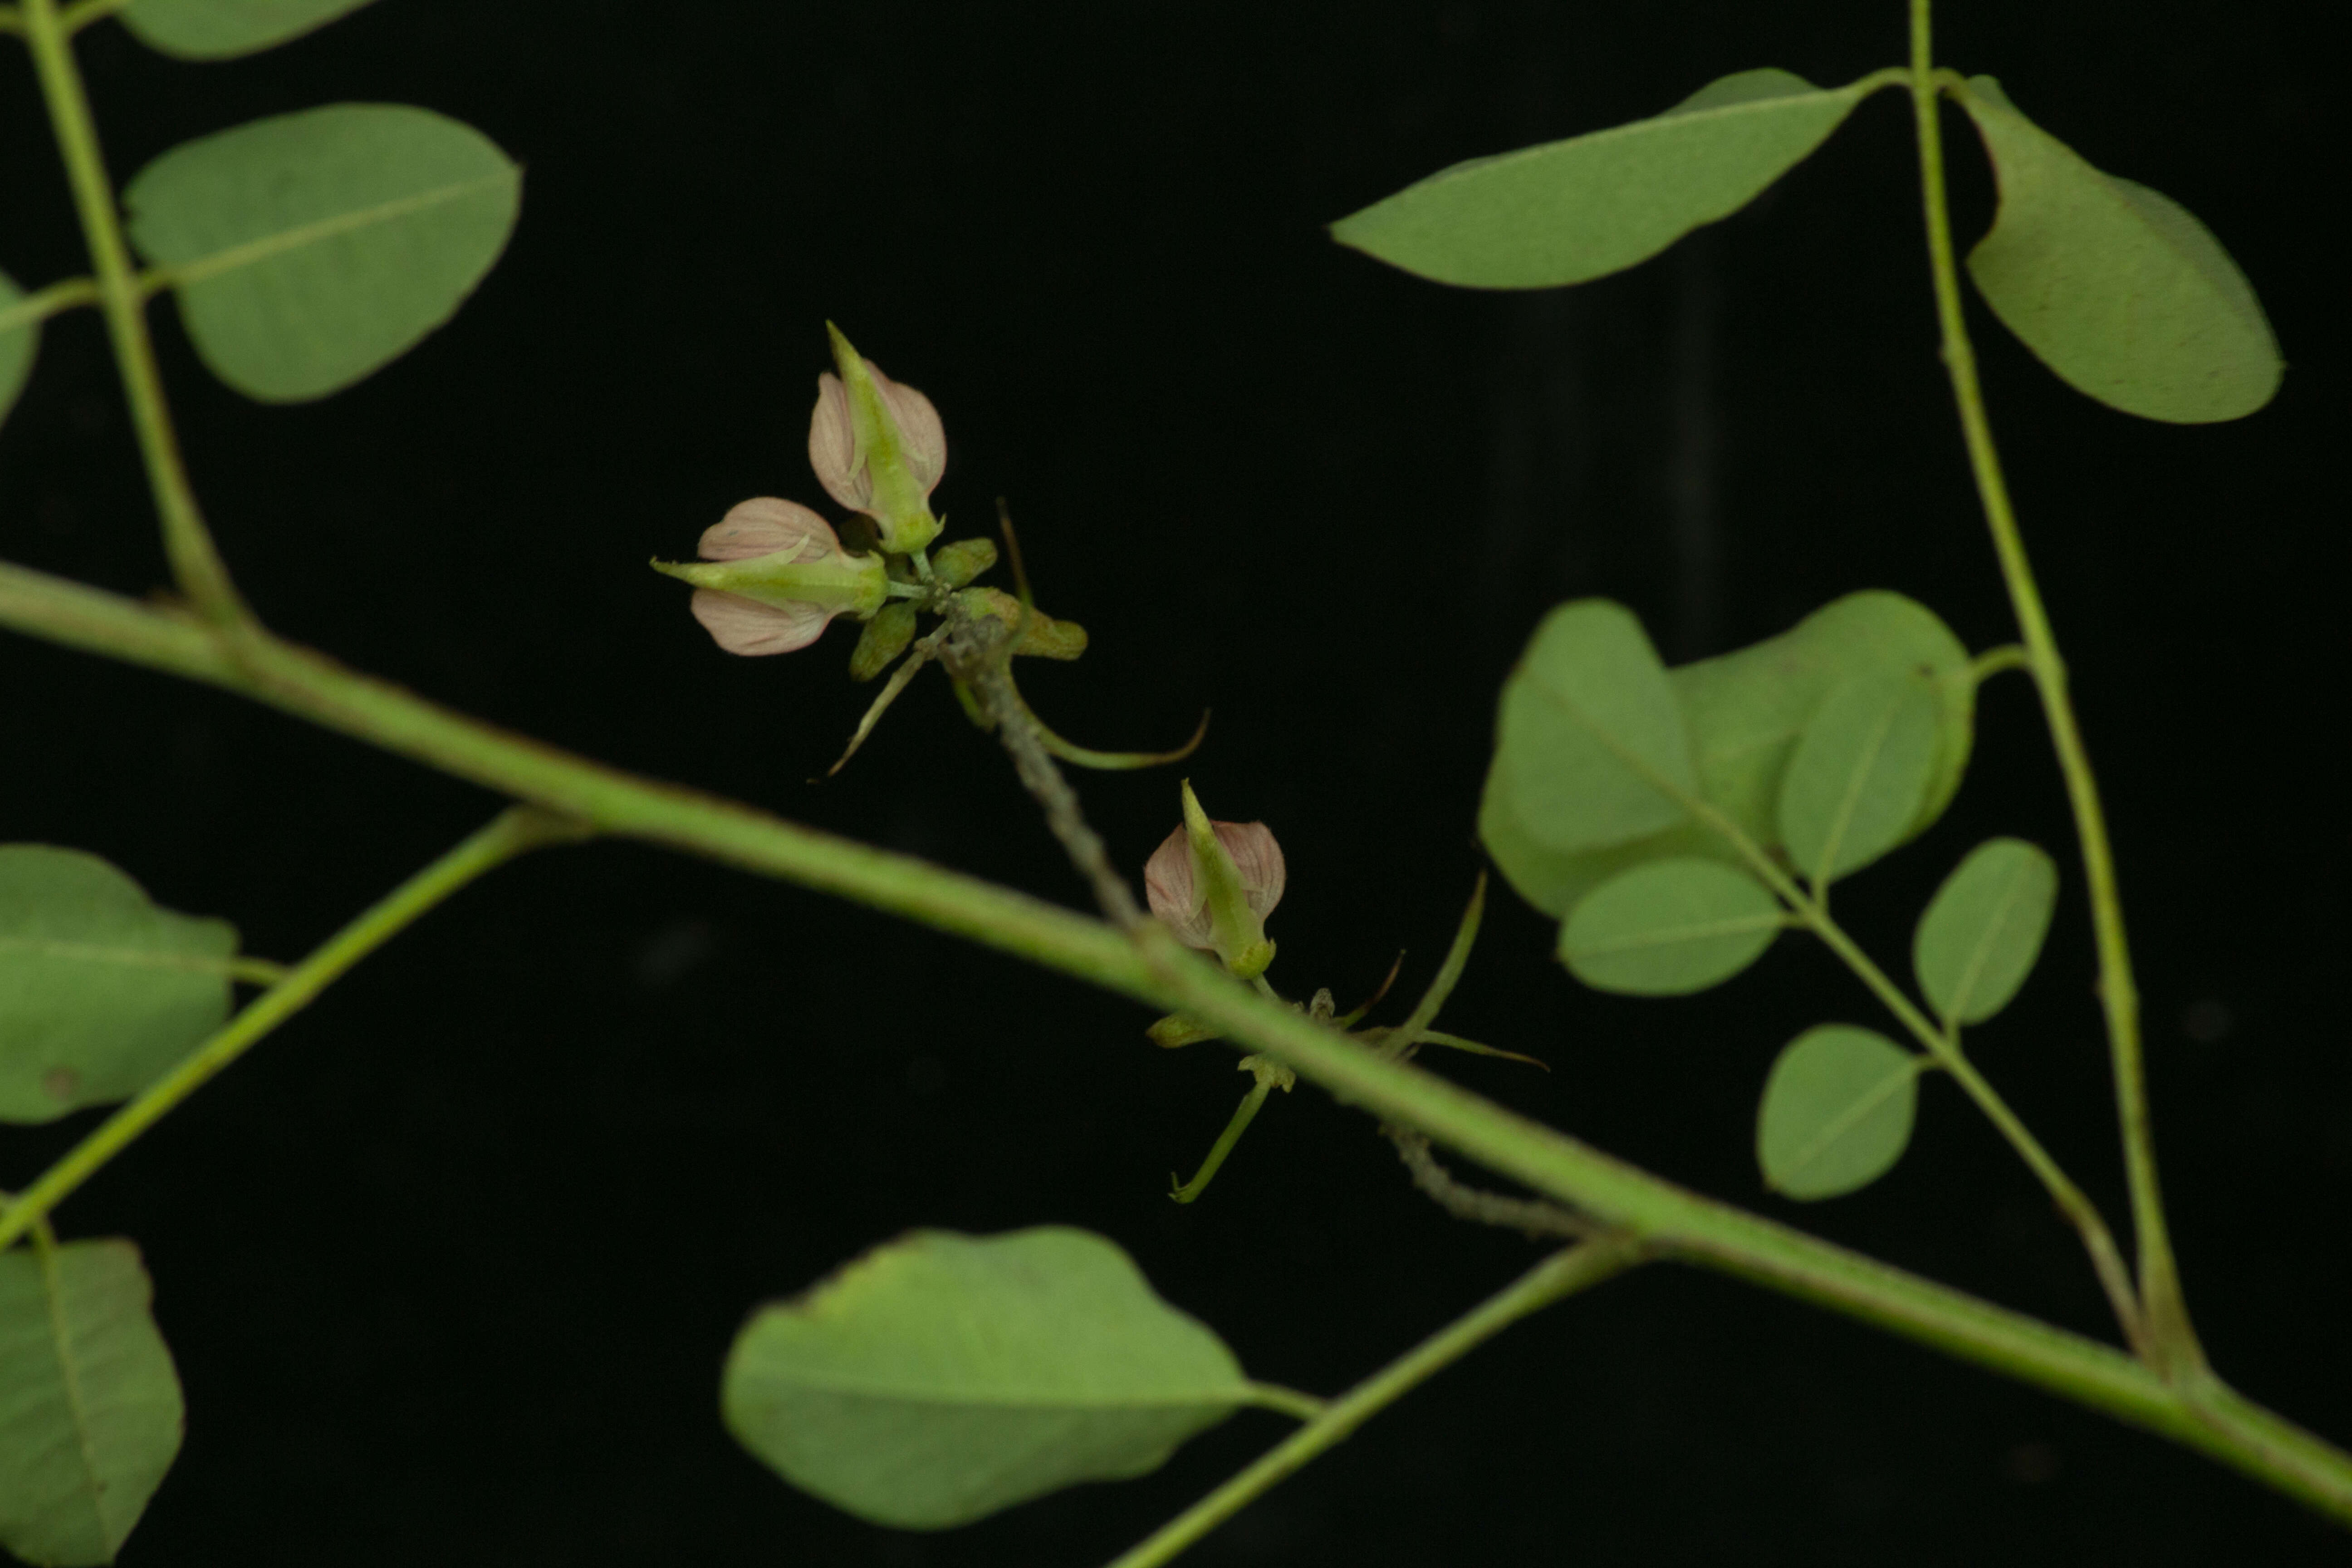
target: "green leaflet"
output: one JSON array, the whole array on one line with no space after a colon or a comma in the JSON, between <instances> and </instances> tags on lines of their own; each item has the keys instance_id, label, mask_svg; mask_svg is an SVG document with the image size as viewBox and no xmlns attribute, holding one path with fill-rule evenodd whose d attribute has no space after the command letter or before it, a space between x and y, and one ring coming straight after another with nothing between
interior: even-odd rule
<instances>
[{"instance_id":1,"label":"green leaflet","mask_svg":"<svg viewBox=\"0 0 2352 1568\"><path fill-rule=\"evenodd\" d=\"M2017 993L2037 960L2050 923L2059 877L2052 858L2032 844L2003 837L1977 846L1945 881L1917 923L1914 944L1914 968L1923 994L1946 1025L1979 1023L1999 1012Z\"/></svg>"},{"instance_id":2,"label":"green leaflet","mask_svg":"<svg viewBox=\"0 0 2352 1568\"><path fill-rule=\"evenodd\" d=\"M1825 1025L1810 1029L1781 1050L1769 1073L1759 1107L1757 1139L1758 1160L1768 1185L1790 1198L1810 1200L1839 1195L1866 1185L1894 1165L1909 1141L1916 1108L1917 1074L1925 1061L1874 1031L1851 1026Z\"/></svg>"},{"instance_id":3,"label":"green leaflet","mask_svg":"<svg viewBox=\"0 0 2352 1568\"><path fill-rule=\"evenodd\" d=\"M872 1522L909 1529L946 1529L1082 1480L1133 1478L1157 1468L1180 1442L1257 1398L1231 1353L1210 1330L1160 1300L1124 1252L1105 1238L1068 1227L1043 1226L985 1237L919 1230L870 1251L798 1298L759 1309L740 1333L725 1364L721 1397L726 1426L740 1442L793 1485Z\"/></svg>"},{"instance_id":4,"label":"green leaflet","mask_svg":"<svg viewBox=\"0 0 2352 1568\"><path fill-rule=\"evenodd\" d=\"M1643 863L1604 882L1576 904L1559 932L1559 955L1580 979L1599 989L1643 995L1684 994L1707 988L1736 974L1758 959L1787 923L1779 901L1752 877L1716 860L1678 858Z\"/></svg>"},{"instance_id":5,"label":"green leaflet","mask_svg":"<svg viewBox=\"0 0 2352 1568\"><path fill-rule=\"evenodd\" d=\"M1781 841L1800 873L1817 889L1874 860L1910 835L1937 763L1938 703L1931 672L1872 670L1832 687L1802 731L1783 778L1778 810Z\"/></svg>"},{"instance_id":6,"label":"green leaflet","mask_svg":"<svg viewBox=\"0 0 2352 1568\"><path fill-rule=\"evenodd\" d=\"M236 950L236 933L226 921L176 914L155 906L134 881L96 856L47 846L0 845L0 1121L48 1121L77 1108L128 1099L223 1025L230 1001L228 963Z\"/></svg>"},{"instance_id":7,"label":"green leaflet","mask_svg":"<svg viewBox=\"0 0 2352 1568\"><path fill-rule=\"evenodd\" d=\"M0 1545L28 1563L44 1565L110 1563L174 1459L182 1439L184 1405L173 1361L148 1310L152 1289L134 1246L124 1239L105 1239L0 1252Z\"/></svg>"},{"instance_id":8,"label":"green leaflet","mask_svg":"<svg viewBox=\"0 0 2352 1568\"><path fill-rule=\"evenodd\" d=\"M1767 851L1780 848L1779 803L1781 783L1800 735L1831 688L1860 673L1925 667L1933 671L1938 721L1935 763L1927 789L1906 837L1923 831L1941 815L1958 787L1971 747L1974 687L1966 650L1931 611L1897 594L1870 591L1845 595L1815 612L1790 631L1739 650L1674 668L1667 677L1692 738L1701 796ZM1648 837L1592 851L1552 849L1522 823L1523 805L1512 777L1500 766L1500 747L1481 800L1480 837L1515 889L1538 909L1561 919L1586 891L1627 868L1664 858L1696 856L1738 864L1738 856L1721 837L1696 821L1684 821Z\"/></svg>"},{"instance_id":9,"label":"green leaflet","mask_svg":"<svg viewBox=\"0 0 2352 1568\"><path fill-rule=\"evenodd\" d=\"M1517 826L1543 848L1556 854L1607 847L1653 834L1683 819L1679 799L1697 793L1689 735L1663 665L1633 615L1612 602L1590 598L1558 606L1544 619L1503 689L1494 771L1512 802Z\"/></svg>"},{"instance_id":10,"label":"green leaflet","mask_svg":"<svg viewBox=\"0 0 2352 1568\"><path fill-rule=\"evenodd\" d=\"M340 104L257 121L185 143L155 159L124 191L131 238L148 258L167 270L188 334L206 365L229 384L262 401L292 402L321 397L358 381L404 352L450 317L496 261L517 219L520 171L479 132L426 110L394 104Z\"/></svg>"},{"instance_id":11,"label":"green leaflet","mask_svg":"<svg viewBox=\"0 0 2352 1568\"><path fill-rule=\"evenodd\" d=\"M5 419L29 375L37 349L39 330L38 322L24 319L12 321L12 314L26 299L20 288L4 272L0 272L0 422Z\"/></svg>"},{"instance_id":12,"label":"green leaflet","mask_svg":"<svg viewBox=\"0 0 2352 1568\"><path fill-rule=\"evenodd\" d=\"M185 59L215 60L257 52L300 37L369 4L371 0L134 0L121 12L121 22L140 41L163 53Z\"/></svg>"},{"instance_id":13,"label":"green leaflet","mask_svg":"<svg viewBox=\"0 0 2352 1568\"><path fill-rule=\"evenodd\" d=\"M1335 239L1436 282L1486 288L1543 288L1585 281L1644 261L1692 229L1738 211L1824 141L1864 95L1858 86L1824 90L1783 69L1760 68L1722 78L1661 115L1558 142L1454 165L1332 225Z\"/></svg>"},{"instance_id":14,"label":"green leaflet","mask_svg":"<svg viewBox=\"0 0 2352 1568\"><path fill-rule=\"evenodd\" d=\"M2099 171L2018 112L1991 77L1975 77L1957 98L1976 123L1998 174L2000 199L1994 226L1967 258L1969 273L1994 312L2049 368L2078 391L2125 412L2169 422L2201 423L2239 418L2262 407L2273 395L2284 369L2273 335L2251 283L2220 243L2192 214L2158 192Z\"/></svg>"}]
</instances>

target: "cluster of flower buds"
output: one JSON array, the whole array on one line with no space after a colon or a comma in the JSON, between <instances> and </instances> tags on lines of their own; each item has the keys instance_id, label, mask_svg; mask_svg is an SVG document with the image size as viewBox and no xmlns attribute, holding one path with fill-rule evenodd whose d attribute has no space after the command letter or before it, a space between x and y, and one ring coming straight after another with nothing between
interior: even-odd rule
<instances>
[{"instance_id":1,"label":"cluster of flower buds","mask_svg":"<svg viewBox=\"0 0 2352 1568\"><path fill-rule=\"evenodd\" d=\"M697 564L654 563L656 570L694 584L693 613L725 651L743 655L777 654L806 647L840 614L870 622L890 602L893 574L884 556L921 557L940 529L929 502L945 468L945 437L938 411L920 392L891 381L827 323L838 373L822 374L807 441L811 463L822 486L839 504L872 521L877 552L852 552L817 513L789 500L766 496L741 502L701 536ZM971 541L955 564L967 580L994 560L993 546ZM911 611L899 619L911 634Z\"/></svg>"}]
</instances>

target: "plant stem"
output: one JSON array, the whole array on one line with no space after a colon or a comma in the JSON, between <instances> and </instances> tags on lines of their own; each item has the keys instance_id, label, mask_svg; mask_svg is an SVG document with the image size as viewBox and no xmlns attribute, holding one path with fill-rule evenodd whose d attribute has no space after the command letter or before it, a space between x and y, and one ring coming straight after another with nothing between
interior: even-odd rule
<instances>
[{"instance_id":1,"label":"plant stem","mask_svg":"<svg viewBox=\"0 0 2352 1568\"><path fill-rule=\"evenodd\" d=\"M1921 166L1927 237L1944 360L1955 396L1973 477L2042 705L2076 826L2092 913L2122 1144L2138 1253L2138 1292L2148 1338L2159 1369L2194 1373L2205 1367L2181 1292L2162 1204L2146 1091L2137 991L2103 806L2069 695L2068 679L2019 531L1990 426L1962 309L1946 195L1937 78L1933 67L1929 0L1911 0L1911 86Z\"/></svg>"},{"instance_id":2,"label":"plant stem","mask_svg":"<svg viewBox=\"0 0 2352 1568\"><path fill-rule=\"evenodd\" d=\"M2020 644L2005 644L1987 650L1976 656L1970 662L1969 670L1973 680L1979 685L1995 675L2012 669L2031 672L2032 666L2031 652Z\"/></svg>"},{"instance_id":3,"label":"plant stem","mask_svg":"<svg viewBox=\"0 0 2352 1568\"><path fill-rule=\"evenodd\" d=\"M1190 1182L1176 1184L1171 1173L1171 1200L1182 1205L1195 1201L1222 1167L1227 1157L1259 1111L1276 1080L1270 1073L1260 1075L1252 1089L1248 1090Z\"/></svg>"},{"instance_id":4,"label":"plant stem","mask_svg":"<svg viewBox=\"0 0 2352 1568\"><path fill-rule=\"evenodd\" d=\"M73 0L60 15L60 28L69 37L90 25L125 8L131 0Z\"/></svg>"},{"instance_id":5,"label":"plant stem","mask_svg":"<svg viewBox=\"0 0 2352 1568\"><path fill-rule=\"evenodd\" d=\"M407 880L282 977L172 1070L121 1107L0 1211L0 1248L12 1244L119 1152L360 961L478 876L533 847L584 836L579 826L533 806L514 806Z\"/></svg>"},{"instance_id":6,"label":"plant stem","mask_svg":"<svg viewBox=\"0 0 2352 1568\"><path fill-rule=\"evenodd\" d=\"M2214 1384L2170 1384L2124 1352L1684 1189L1407 1063L1384 1058L1325 1025L1254 994L1148 920L1129 935L1098 920L919 860L823 833L732 801L628 774L462 716L266 634L240 637L234 656L222 635L187 615L0 563L0 625L220 687L604 830L856 900L1126 994L1160 1012L1179 1013L1273 1058L1381 1120L1418 1131L1495 1172L1649 1244L1657 1255L1706 1267L1831 1309L2076 1401L2211 1456L2352 1524L2352 1457Z\"/></svg>"},{"instance_id":7,"label":"plant stem","mask_svg":"<svg viewBox=\"0 0 2352 1568\"><path fill-rule=\"evenodd\" d=\"M229 625L251 622L205 524L180 455L143 310L144 293L131 261L110 180L106 171L84 86L72 53L69 27L53 0L22 0L21 19L90 255L98 292L163 531L165 552L179 589L205 618Z\"/></svg>"},{"instance_id":8,"label":"plant stem","mask_svg":"<svg viewBox=\"0 0 2352 1568\"><path fill-rule=\"evenodd\" d=\"M1832 949L1927 1050L1930 1057L1958 1082L2042 1184L2058 1208L2078 1232L2127 1343L2142 1357L2148 1353L2144 1316L2125 1262L2103 1215L1962 1052L1955 1039L1934 1026L1902 991L1830 916L1823 903L1807 899L1798 905L1799 917Z\"/></svg>"},{"instance_id":9,"label":"plant stem","mask_svg":"<svg viewBox=\"0 0 2352 1568\"><path fill-rule=\"evenodd\" d=\"M99 302L100 295L96 281L89 278L74 278L55 282L20 299L17 303L0 310L0 333L19 330L74 308Z\"/></svg>"},{"instance_id":10,"label":"plant stem","mask_svg":"<svg viewBox=\"0 0 2352 1568\"><path fill-rule=\"evenodd\" d=\"M1641 1247L1626 1237L1611 1237L1584 1242L1548 1258L1518 1279L1333 1402L1292 1436L1109 1564L1109 1568L1159 1568L1286 1478L1349 1436L1366 1421L1426 1379L1518 1320L1566 1296L1601 1282L1644 1259Z\"/></svg>"},{"instance_id":11,"label":"plant stem","mask_svg":"<svg viewBox=\"0 0 2352 1568\"><path fill-rule=\"evenodd\" d=\"M2061 1212L2077 1230L2127 1342L2138 1355L2148 1352L2144 1310L2134 1290L2129 1272L2102 1215L1961 1051L1955 1038L1936 1026L1829 913L1825 889L1803 889L1732 821L1710 803L1675 792L1678 799L1692 815L1727 842L1764 883L1793 910L1799 922L1820 937L1925 1048L1931 1058L1955 1079L2040 1180Z\"/></svg>"}]
</instances>

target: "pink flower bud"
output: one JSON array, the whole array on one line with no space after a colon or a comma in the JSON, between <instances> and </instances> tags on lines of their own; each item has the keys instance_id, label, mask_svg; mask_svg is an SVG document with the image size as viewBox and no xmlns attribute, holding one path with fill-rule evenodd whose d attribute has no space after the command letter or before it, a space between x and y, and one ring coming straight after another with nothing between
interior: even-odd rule
<instances>
[{"instance_id":1,"label":"pink flower bud","mask_svg":"<svg viewBox=\"0 0 2352 1568\"><path fill-rule=\"evenodd\" d=\"M864 619L880 608L887 596L887 572L879 556L850 554L843 550L834 531L820 516L804 507L776 498L756 498L735 506L702 536L698 552L706 564L677 565L656 562L656 568L696 585L690 610L725 651L751 657L793 651L815 641L834 616L846 612Z\"/></svg>"},{"instance_id":2,"label":"pink flower bud","mask_svg":"<svg viewBox=\"0 0 2352 1568\"><path fill-rule=\"evenodd\" d=\"M875 483L868 454L858 449L848 395L840 378L829 371L819 375L819 397L813 414L809 441L811 464L825 490L845 509L871 514L876 508ZM907 470L926 500L936 488L944 471L946 453L942 420L927 396L916 389L892 381L868 360L864 363L885 407L888 410L903 439L901 454Z\"/></svg>"},{"instance_id":3,"label":"pink flower bud","mask_svg":"<svg viewBox=\"0 0 2352 1568\"><path fill-rule=\"evenodd\" d=\"M940 524L929 510L929 499L942 475L947 457L943 428L936 409L920 392L893 382L856 352L838 329L827 323L838 374L823 374L810 426L809 450L812 466L824 487L843 506L873 518L885 551L895 554L920 552L938 535Z\"/></svg>"},{"instance_id":4,"label":"pink flower bud","mask_svg":"<svg viewBox=\"0 0 2352 1568\"><path fill-rule=\"evenodd\" d=\"M1187 825L1177 828L1152 855L1145 869L1146 896L1152 913L1188 946L1215 952L1229 967L1249 978L1262 972L1273 956L1273 945L1265 939L1262 922L1282 898L1287 874L1282 850L1263 822L1243 824L1206 819L1186 782L1182 788Z\"/></svg>"}]
</instances>

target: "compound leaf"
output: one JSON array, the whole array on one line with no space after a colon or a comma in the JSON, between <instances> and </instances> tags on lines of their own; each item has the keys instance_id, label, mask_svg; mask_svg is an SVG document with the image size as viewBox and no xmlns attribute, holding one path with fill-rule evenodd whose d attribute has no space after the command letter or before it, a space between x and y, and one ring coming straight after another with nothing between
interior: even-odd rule
<instances>
[{"instance_id":1,"label":"compound leaf","mask_svg":"<svg viewBox=\"0 0 2352 1568\"><path fill-rule=\"evenodd\" d=\"M133 880L95 855L47 846L0 845L0 1121L47 1122L79 1107L127 1099L217 1029L226 1019L230 999L229 962L237 946L236 933L226 921L185 916L157 907Z\"/></svg>"},{"instance_id":2,"label":"compound leaf","mask_svg":"<svg viewBox=\"0 0 2352 1568\"><path fill-rule=\"evenodd\" d=\"M497 260L517 219L520 171L478 131L419 107L390 104L339 104L262 120L185 143L149 163L124 192L132 240L167 273L191 340L207 366L232 386L265 402L317 399L358 381L399 355L450 317Z\"/></svg>"},{"instance_id":3,"label":"compound leaf","mask_svg":"<svg viewBox=\"0 0 2352 1568\"><path fill-rule=\"evenodd\" d=\"M1737 974L1759 958L1787 922L1780 906L1769 892L1750 876L1714 860L1681 858L1646 862L1603 882L1577 903L1560 930L1560 957L1580 979L1599 989L1641 995L1683 994L1705 989Z\"/></svg>"},{"instance_id":4,"label":"compound leaf","mask_svg":"<svg viewBox=\"0 0 2352 1568\"><path fill-rule=\"evenodd\" d=\"M1543 288L1584 281L1638 264L1694 228L1734 213L1815 149L1843 120L1863 96L1858 87L1824 89L1784 70L1762 68L1720 79L1660 115L1588 134L1454 165L1337 223L1334 238L1408 271L1444 283L1497 289Z\"/></svg>"},{"instance_id":5,"label":"compound leaf","mask_svg":"<svg viewBox=\"0 0 2352 1568\"><path fill-rule=\"evenodd\" d=\"M740 1333L726 1363L721 1396L725 1422L739 1441L794 1486L873 1522L909 1529L949 1528L1078 1481L1137 1477L1157 1468L1180 1442L1253 1400L1253 1390L1229 1351L1209 1329L1160 1300L1125 1253L1105 1238L1069 1227L1044 1226L985 1237L919 1230L875 1249L796 1299L760 1308Z\"/></svg>"},{"instance_id":6,"label":"compound leaf","mask_svg":"<svg viewBox=\"0 0 2352 1568\"><path fill-rule=\"evenodd\" d=\"M1757 1140L1758 1159L1768 1186L1792 1199L1811 1200L1838 1195L1866 1186L1893 1165L1907 1144L1915 1117L1917 1073L1924 1060L1874 1031L1851 1026L1828 1025L1812 1027L1783 1048L1769 1072L1759 1107Z\"/></svg>"},{"instance_id":7,"label":"compound leaf","mask_svg":"<svg viewBox=\"0 0 2352 1568\"><path fill-rule=\"evenodd\" d=\"M297 38L367 5L371 0L132 0L121 14L123 24L142 42L162 53L184 59L215 60L255 53Z\"/></svg>"},{"instance_id":8,"label":"compound leaf","mask_svg":"<svg viewBox=\"0 0 2352 1568\"><path fill-rule=\"evenodd\" d=\"M37 350L39 329L37 321L28 319L12 319L12 313L24 304L26 296L5 273L0 273L0 421L5 421L28 377Z\"/></svg>"},{"instance_id":9,"label":"compound leaf","mask_svg":"<svg viewBox=\"0 0 2352 1568\"><path fill-rule=\"evenodd\" d=\"M2249 415L2271 400L2284 370L2275 340L2251 283L2213 235L2189 212L2158 192L2099 171L2017 111L1992 77L1976 77L1958 97L1978 127L1999 177L2000 203L1993 226L1967 258L1970 275L1994 312L2049 368L2078 391L2126 413L2175 423L2219 422Z\"/></svg>"},{"instance_id":10,"label":"compound leaf","mask_svg":"<svg viewBox=\"0 0 2352 1568\"><path fill-rule=\"evenodd\" d=\"M1919 921L1915 933L1914 966L1923 994L1947 1025L1978 1023L1995 1015L2013 997L2036 963L2049 926L2058 885L2058 870L2049 856L2030 842L2000 837L1979 845L1945 880Z\"/></svg>"},{"instance_id":11,"label":"compound leaf","mask_svg":"<svg viewBox=\"0 0 2352 1568\"><path fill-rule=\"evenodd\" d=\"M1559 605L1547 616L1503 688L1490 791L1519 833L1556 855L1608 847L1651 835L1684 818L1683 800L1697 793L1689 737L1664 667L1635 617L1621 605L1591 598Z\"/></svg>"},{"instance_id":12,"label":"compound leaf","mask_svg":"<svg viewBox=\"0 0 2352 1568\"><path fill-rule=\"evenodd\" d=\"M1929 679L1922 673L1872 673L1845 681L1830 691L1801 733L1781 784L1779 806L1780 837L1797 868L1819 887L1867 864L1902 842L1911 831L1936 766L1938 724L1937 692Z\"/></svg>"},{"instance_id":13,"label":"compound leaf","mask_svg":"<svg viewBox=\"0 0 2352 1568\"><path fill-rule=\"evenodd\" d=\"M149 1312L152 1289L133 1244L119 1238L13 1249L0 1255L0 1546L36 1565L110 1563L177 1455L183 1435L184 1402L172 1357Z\"/></svg>"},{"instance_id":14,"label":"compound leaf","mask_svg":"<svg viewBox=\"0 0 2352 1568\"><path fill-rule=\"evenodd\" d=\"M1692 740L1701 795L1759 847L1774 851L1781 843L1778 809L1781 783L1800 735L1829 690L1847 679L1875 672L1929 669L1937 699L1938 731L1935 766L1925 797L1905 837L1916 836L1938 817L1958 790L1972 745L1974 683L1967 650L1930 610L1897 594L1869 590L1835 599L1786 632L1745 647L1670 669L1667 676ZM1580 897L1607 879L1635 865L1670 857L1700 857L1739 865L1738 853L1722 837L1692 818L1622 845L1581 851L1550 849L1520 826L1510 781L1500 769L1490 770L1481 805L1480 837L1498 868L1527 901L1555 918L1564 918Z\"/></svg>"}]
</instances>

